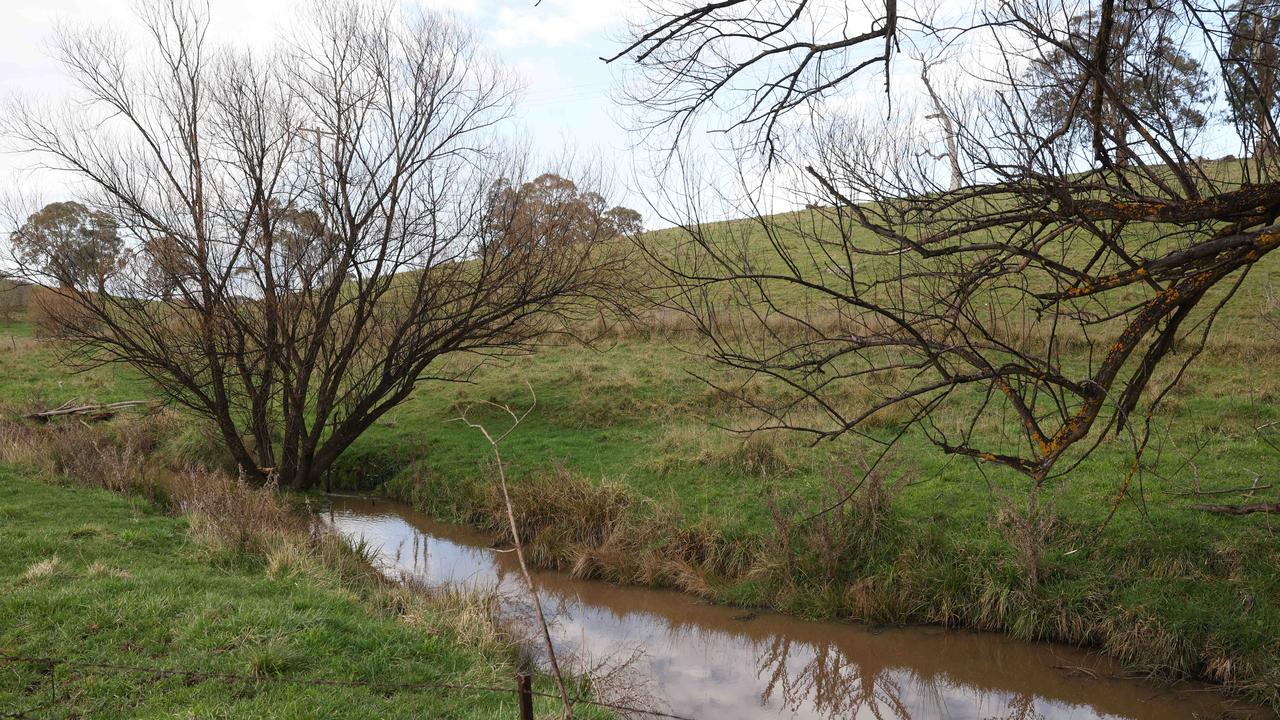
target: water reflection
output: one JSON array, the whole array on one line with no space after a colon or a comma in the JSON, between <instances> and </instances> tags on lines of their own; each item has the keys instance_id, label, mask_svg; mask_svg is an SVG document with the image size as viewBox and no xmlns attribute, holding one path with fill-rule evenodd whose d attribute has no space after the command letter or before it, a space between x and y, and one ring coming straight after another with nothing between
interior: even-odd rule
<instances>
[{"instance_id":1,"label":"water reflection","mask_svg":"<svg viewBox=\"0 0 1280 720\"><path fill-rule=\"evenodd\" d=\"M1204 688L1173 691L1113 678L1118 670L1105 660L1070 647L1019 643L995 635L916 628L877 630L858 625L810 622L768 613L756 614L700 603L683 594L575 580L561 573L534 573L549 614L556 618L554 635L557 646L586 658L628 657L641 652L632 668L670 712L697 718L850 718L884 720L939 718L1070 720L1089 718L1142 718L1275 717L1256 709L1231 706ZM437 523L401 504L337 496L325 518L336 530L374 545L387 572L431 585L487 587L495 584L517 596L521 589L515 557L488 548L488 538L467 528Z\"/></svg>"}]
</instances>

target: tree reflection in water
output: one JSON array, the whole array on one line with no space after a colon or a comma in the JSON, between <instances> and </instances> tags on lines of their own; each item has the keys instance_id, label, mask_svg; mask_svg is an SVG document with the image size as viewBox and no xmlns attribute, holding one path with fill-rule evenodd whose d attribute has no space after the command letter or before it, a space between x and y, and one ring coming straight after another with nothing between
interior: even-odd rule
<instances>
[{"instance_id":1,"label":"tree reflection in water","mask_svg":"<svg viewBox=\"0 0 1280 720\"><path fill-rule=\"evenodd\" d=\"M939 677L919 674L908 670L855 662L834 642L795 642L786 636L774 635L760 645L761 649L757 656L758 675L765 684L760 695L760 703L767 706L774 700L791 712L810 711L829 718L872 718L876 720L914 720L948 716L946 693L947 683ZM987 716L992 720L1045 720L1034 694L1017 693L1008 698L1005 714ZM904 680L911 686L904 688Z\"/></svg>"},{"instance_id":2,"label":"tree reflection in water","mask_svg":"<svg viewBox=\"0 0 1280 720\"><path fill-rule=\"evenodd\" d=\"M745 618L739 610L702 603L681 594L579 580L563 573L535 573L551 616L557 649L573 656L579 671L606 678L613 688L592 685L593 694L636 699L634 703L692 717L773 720L807 718L878 720L922 720L942 717L1011 720L1074 720L1081 717L1121 719L1220 717L1227 711L1239 717L1274 718L1273 714L1230 706L1209 692L1166 692L1113 677L1119 668L1083 651L1056 645L1021 643L991 634L911 628L874 629L851 624L811 622L763 612ZM363 538L388 572L431 587L473 591L487 588L505 596L501 609L513 629L531 625L520 620L521 602L506 592L515 576L509 555L491 548L492 538L465 528L437 523L398 504L355 498L335 498L326 522L354 539ZM1089 669L1083 674L1063 672L1065 664ZM539 656L534 644L529 659L536 664Z\"/></svg>"},{"instance_id":3,"label":"tree reflection in water","mask_svg":"<svg viewBox=\"0 0 1280 720\"><path fill-rule=\"evenodd\" d=\"M807 706L829 717L850 717L868 712L878 720L912 717L901 699L902 693L896 680L876 668L863 666L849 660L835 643L801 644L808 659L796 667L790 663L794 643L789 637L773 636L757 659L760 677L769 676L761 695L761 703L767 703L776 696L790 710L797 711Z\"/></svg>"}]
</instances>

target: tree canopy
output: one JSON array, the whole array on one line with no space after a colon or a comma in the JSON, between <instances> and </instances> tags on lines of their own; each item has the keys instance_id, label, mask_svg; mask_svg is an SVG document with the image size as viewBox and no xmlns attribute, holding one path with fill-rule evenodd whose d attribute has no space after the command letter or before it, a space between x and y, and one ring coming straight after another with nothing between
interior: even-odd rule
<instances>
[{"instance_id":1,"label":"tree canopy","mask_svg":"<svg viewBox=\"0 0 1280 720\"><path fill-rule=\"evenodd\" d=\"M10 235L10 243L23 265L62 284L86 286L101 291L108 279L124 261L124 243L119 234L118 224L110 214L99 210L91 210L79 202L63 201L49 204L29 216L26 221Z\"/></svg>"},{"instance_id":2,"label":"tree canopy","mask_svg":"<svg viewBox=\"0 0 1280 720\"><path fill-rule=\"evenodd\" d=\"M1110 29L1104 33L1100 25L1104 18L1096 8L1072 17L1055 43L1041 43L1021 90L1033 95L1032 115L1045 124L1067 130L1064 136L1097 130L1112 147L1118 163L1128 162L1132 154L1130 146L1134 130L1128 114L1133 112L1165 122L1170 133L1198 130L1206 124L1212 86L1208 75L1186 47L1178 42L1179 18L1168 2L1155 2L1110 15ZM1080 101L1074 92L1088 71L1080 59L1106 58L1104 78L1111 88L1098 108L1086 104L1082 113L1075 106ZM1098 47L1105 37L1107 48Z\"/></svg>"},{"instance_id":3,"label":"tree canopy","mask_svg":"<svg viewBox=\"0 0 1280 720\"><path fill-rule=\"evenodd\" d=\"M510 224L498 229L493 240L501 245L527 244L544 247L558 243L581 244L627 235L635 235L643 230L640 212L620 206L609 208L605 198L593 190L580 188L574 181L554 173L545 173L531 180L518 184L504 178L496 182L489 193L489 203L498 216L511 219Z\"/></svg>"}]
</instances>

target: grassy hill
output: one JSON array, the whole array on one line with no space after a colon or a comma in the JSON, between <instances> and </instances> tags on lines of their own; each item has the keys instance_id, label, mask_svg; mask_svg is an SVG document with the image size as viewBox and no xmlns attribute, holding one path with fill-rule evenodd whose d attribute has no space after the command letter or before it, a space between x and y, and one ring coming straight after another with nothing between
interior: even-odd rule
<instances>
[{"instance_id":1,"label":"grassy hill","mask_svg":"<svg viewBox=\"0 0 1280 720\"><path fill-rule=\"evenodd\" d=\"M370 429L342 458L331 482L346 487L379 488L443 518L500 528L486 444L479 434L456 421L462 407L481 399L524 408L536 394L537 407L503 446L534 557L542 565L609 580L678 587L716 601L769 606L802 615L894 623L928 622L1000 630L1024 639L1051 639L1100 647L1141 673L1214 680L1280 707L1280 530L1272 516L1226 518L1191 509L1192 491L1262 486L1254 500L1277 498L1275 422L1280 421L1280 375L1271 370L1280 347L1280 262L1273 256L1257 267L1219 321L1209 347L1158 415L1149 471L1107 522L1133 457L1125 441L1107 441L1075 471L1047 488L1046 514L1031 527L1019 513L1026 488L1024 478L942 455L921 436L909 433L892 456L890 465L838 512L803 520L852 490L871 448L853 438L809 448L800 437L777 433L742 435L721 428L749 428L755 418L694 375L728 376L701 358L699 342L676 317L660 314L613 330L597 348L552 344L529 356L485 364L468 385L421 384L414 397ZM20 324L0 327L0 396L14 404L53 404L73 398L113 400L147 396L147 388L122 368L103 368L72 374L53 360L53 351ZM212 458L200 429L194 424L170 444L170 452ZM1020 568L1030 542L1044 545L1044 581L1030 586ZM873 419L873 433L896 434L901 417L887 412ZM501 427L502 415L477 406L471 417ZM768 395L778 388L753 381L749 391ZM851 389L845 402L856 404L863 389Z\"/></svg>"}]
</instances>

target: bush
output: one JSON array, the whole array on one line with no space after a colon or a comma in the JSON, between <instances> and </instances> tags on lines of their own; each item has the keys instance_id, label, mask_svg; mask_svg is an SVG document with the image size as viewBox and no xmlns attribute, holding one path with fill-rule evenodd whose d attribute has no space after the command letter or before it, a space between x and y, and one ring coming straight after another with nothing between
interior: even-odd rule
<instances>
[{"instance_id":1,"label":"bush","mask_svg":"<svg viewBox=\"0 0 1280 720\"><path fill-rule=\"evenodd\" d=\"M228 543L238 550L265 552L271 545L270 539L284 531L301 529L297 520L280 500L274 480L263 486L250 485L243 474L235 476L198 467L190 467L175 475L170 482L170 494L177 508L190 517L193 531L207 544L217 547Z\"/></svg>"}]
</instances>

